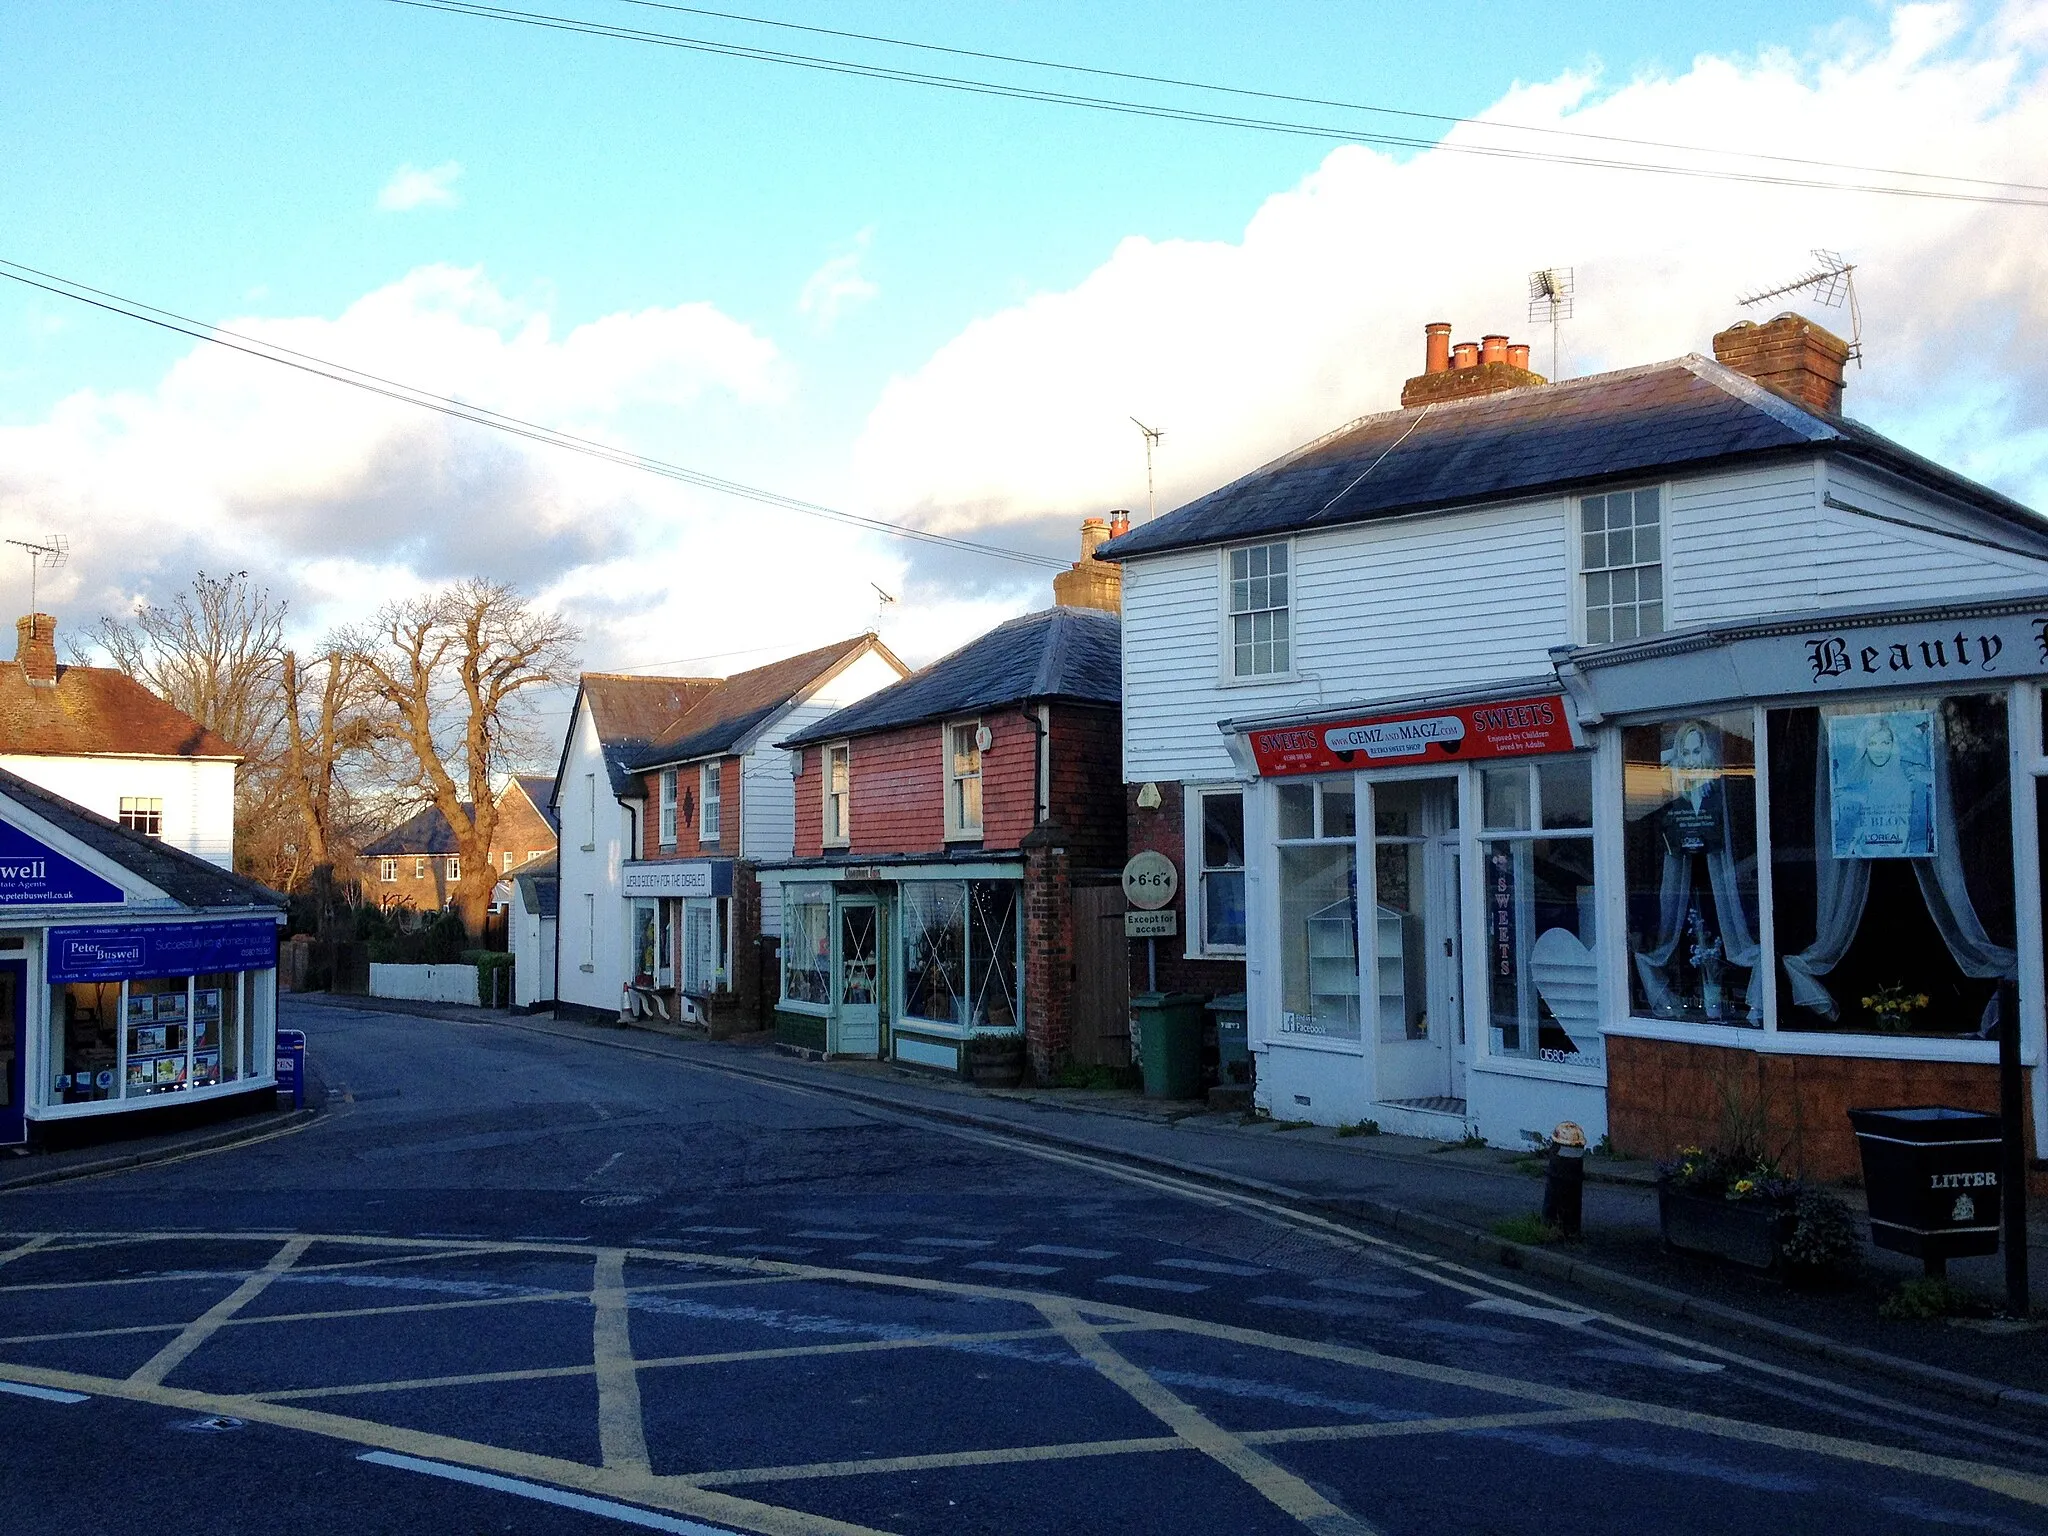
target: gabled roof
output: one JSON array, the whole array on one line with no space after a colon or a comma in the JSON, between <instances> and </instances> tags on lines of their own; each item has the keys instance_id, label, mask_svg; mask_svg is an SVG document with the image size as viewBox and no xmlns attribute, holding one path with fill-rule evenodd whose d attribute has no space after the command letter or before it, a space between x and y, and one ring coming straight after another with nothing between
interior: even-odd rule
<instances>
[{"instance_id":1,"label":"gabled roof","mask_svg":"<svg viewBox=\"0 0 2048 1536\"><path fill-rule=\"evenodd\" d=\"M404 855L453 855L460 852L454 830L443 813L436 807L430 806L362 847L360 854L365 857ZM470 802L461 802L465 815L474 811Z\"/></svg>"},{"instance_id":2,"label":"gabled roof","mask_svg":"<svg viewBox=\"0 0 2048 1536\"><path fill-rule=\"evenodd\" d=\"M615 797L634 798L640 790L628 765L650 746L673 730L693 706L723 680L715 678L672 678L586 672L580 679L576 709L588 709ZM574 713L572 709L572 731L564 747L564 762L573 733Z\"/></svg>"},{"instance_id":3,"label":"gabled roof","mask_svg":"<svg viewBox=\"0 0 2048 1536\"><path fill-rule=\"evenodd\" d=\"M874 635L866 634L733 675L701 697L675 727L631 761L631 766L642 771L745 750L758 730L870 648L903 671L908 671Z\"/></svg>"},{"instance_id":4,"label":"gabled roof","mask_svg":"<svg viewBox=\"0 0 2048 1536\"><path fill-rule=\"evenodd\" d=\"M205 909L241 907L284 909L287 898L255 881L230 872L163 841L129 829L5 771L0 771L0 793L186 906Z\"/></svg>"},{"instance_id":5,"label":"gabled roof","mask_svg":"<svg viewBox=\"0 0 2048 1536\"><path fill-rule=\"evenodd\" d=\"M856 735L1034 700L1064 699L1114 705L1121 703L1121 626L1118 617L1098 610L1056 607L1008 621L912 675L837 712L781 744L791 746Z\"/></svg>"},{"instance_id":6,"label":"gabled roof","mask_svg":"<svg viewBox=\"0 0 2048 1536\"><path fill-rule=\"evenodd\" d=\"M543 917L556 917L559 909L559 863L557 854L550 853L516 866L502 877L500 884L513 886L519 895L523 907L527 912Z\"/></svg>"},{"instance_id":7,"label":"gabled roof","mask_svg":"<svg viewBox=\"0 0 2048 1536\"><path fill-rule=\"evenodd\" d=\"M535 809L559 837L560 830L559 812L552 803L555 784L554 779L541 775L515 775L513 780Z\"/></svg>"},{"instance_id":8,"label":"gabled roof","mask_svg":"<svg viewBox=\"0 0 2048 1536\"><path fill-rule=\"evenodd\" d=\"M1866 427L1792 402L1712 360L1696 354L1667 362L1365 417L1097 549L1098 559L1117 559L1382 519L1729 461L1804 451L1838 452L1882 466L2005 522L2048 534L2048 523L2015 501L1928 461Z\"/></svg>"},{"instance_id":9,"label":"gabled roof","mask_svg":"<svg viewBox=\"0 0 2048 1536\"><path fill-rule=\"evenodd\" d=\"M241 755L232 745L125 674L110 668L60 664L55 687L31 685L19 664L0 662L0 754L145 756L239 759Z\"/></svg>"}]
</instances>

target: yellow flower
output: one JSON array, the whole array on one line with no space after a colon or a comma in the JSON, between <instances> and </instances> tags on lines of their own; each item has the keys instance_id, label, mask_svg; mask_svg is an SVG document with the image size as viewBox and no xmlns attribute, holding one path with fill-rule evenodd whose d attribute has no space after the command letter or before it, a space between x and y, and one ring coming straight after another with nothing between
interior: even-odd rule
<instances>
[{"instance_id":1,"label":"yellow flower","mask_svg":"<svg viewBox=\"0 0 2048 1536\"><path fill-rule=\"evenodd\" d=\"M1861 999L1861 1005L1866 1008L1873 1008L1877 1005L1875 998L1870 996L1866 996Z\"/></svg>"}]
</instances>

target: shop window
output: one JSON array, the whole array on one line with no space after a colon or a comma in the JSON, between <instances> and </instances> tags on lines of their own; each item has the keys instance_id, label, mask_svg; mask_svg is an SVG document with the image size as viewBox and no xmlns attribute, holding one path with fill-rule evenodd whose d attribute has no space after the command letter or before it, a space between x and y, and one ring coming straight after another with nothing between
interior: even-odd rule
<instances>
[{"instance_id":1,"label":"shop window","mask_svg":"<svg viewBox=\"0 0 2048 1536\"><path fill-rule=\"evenodd\" d=\"M666 769L659 775L659 808L658 835L659 845L664 848L674 848L677 844L677 769Z\"/></svg>"},{"instance_id":2,"label":"shop window","mask_svg":"<svg viewBox=\"0 0 2048 1536\"><path fill-rule=\"evenodd\" d=\"M1190 792L1195 862L1198 876L1190 922L1203 952L1242 952L1246 942L1244 826L1244 798L1241 789Z\"/></svg>"},{"instance_id":3,"label":"shop window","mask_svg":"<svg viewBox=\"0 0 2048 1536\"><path fill-rule=\"evenodd\" d=\"M1289 673L1290 669L1290 553L1288 543L1281 542L1228 551L1228 641L1232 675L1241 678Z\"/></svg>"},{"instance_id":4,"label":"shop window","mask_svg":"<svg viewBox=\"0 0 2048 1536\"><path fill-rule=\"evenodd\" d=\"M1661 554L1661 491L1655 487L1583 498L1581 505L1581 572L1586 640L1593 645L1662 633L1664 626L1663 568Z\"/></svg>"},{"instance_id":5,"label":"shop window","mask_svg":"<svg viewBox=\"0 0 2048 1536\"><path fill-rule=\"evenodd\" d=\"M119 805L119 824L125 828L153 837L162 837L162 803L161 797L140 797L122 796Z\"/></svg>"},{"instance_id":6,"label":"shop window","mask_svg":"<svg viewBox=\"0 0 2048 1536\"><path fill-rule=\"evenodd\" d=\"M700 769L700 814L699 843L715 843L720 841L722 820L722 777L719 763L705 763Z\"/></svg>"},{"instance_id":7,"label":"shop window","mask_svg":"<svg viewBox=\"0 0 2048 1536\"><path fill-rule=\"evenodd\" d=\"M683 904L683 932L684 990L701 995L725 988L727 980L726 936L729 904L727 898L689 900Z\"/></svg>"},{"instance_id":8,"label":"shop window","mask_svg":"<svg viewBox=\"0 0 2048 1536\"><path fill-rule=\"evenodd\" d=\"M637 985L652 985L657 962L657 913L655 904L650 901L637 901L632 904L632 971Z\"/></svg>"},{"instance_id":9,"label":"shop window","mask_svg":"<svg viewBox=\"0 0 2048 1536\"><path fill-rule=\"evenodd\" d=\"M1774 935L1779 966L1778 1028L1967 1037L1991 1034L1996 984L2017 974L2006 710L2003 694L1891 699L1852 706L1774 710L1768 716Z\"/></svg>"},{"instance_id":10,"label":"shop window","mask_svg":"<svg viewBox=\"0 0 2048 1536\"><path fill-rule=\"evenodd\" d=\"M1624 856L1632 1012L1655 1018L1761 1027L1763 1017L1758 975L1756 768L1753 715L1746 710L1624 728Z\"/></svg>"},{"instance_id":11,"label":"shop window","mask_svg":"<svg viewBox=\"0 0 2048 1536\"><path fill-rule=\"evenodd\" d=\"M829 888L823 885L791 885L783 887L783 1001L823 1007L829 1003L831 951Z\"/></svg>"},{"instance_id":12,"label":"shop window","mask_svg":"<svg viewBox=\"0 0 2048 1536\"><path fill-rule=\"evenodd\" d=\"M1278 784L1281 989L1280 1031L1287 1034L1357 1041L1361 1035L1356 917L1355 790L1351 779Z\"/></svg>"},{"instance_id":13,"label":"shop window","mask_svg":"<svg viewBox=\"0 0 2048 1536\"><path fill-rule=\"evenodd\" d=\"M396 883L398 879L398 859L391 857L387 857L380 860L380 882L385 883Z\"/></svg>"},{"instance_id":14,"label":"shop window","mask_svg":"<svg viewBox=\"0 0 2048 1536\"><path fill-rule=\"evenodd\" d=\"M1020 1026L1018 885L1012 882L971 882L968 889L968 1026L975 1030L1008 1030Z\"/></svg>"},{"instance_id":15,"label":"shop window","mask_svg":"<svg viewBox=\"0 0 2048 1536\"><path fill-rule=\"evenodd\" d=\"M218 973L199 976L194 983L192 1010L193 1050L192 1080L195 1089L233 1080L241 1075L244 1039L239 973Z\"/></svg>"},{"instance_id":16,"label":"shop window","mask_svg":"<svg viewBox=\"0 0 2048 1536\"><path fill-rule=\"evenodd\" d=\"M1020 984L1018 887L1015 882L917 881L900 886L904 1017L989 1031L1011 1030L1022 1025Z\"/></svg>"},{"instance_id":17,"label":"shop window","mask_svg":"<svg viewBox=\"0 0 2048 1536\"><path fill-rule=\"evenodd\" d=\"M50 1104L74 1104L120 1098L123 1091L117 1075L121 996L119 981L58 984L51 987L46 1059L52 1071Z\"/></svg>"},{"instance_id":18,"label":"shop window","mask_svg":"<svg viewBox=\"0 0 2048 1536\"><path fill-rule=\"evenodd\" d=\"M982 832L982 798L981 753L978 742L980 722L953 723L947 727L946 834L949 838L979 837Z\"/></svg>"},{"instance_id":19,"label":"shop window","mask_svg":"<svg viewBox=\"0 0 2048 1536\"><path fill-rule=\"evenodd\" d=\"M823 842L825 846L846 846L850 840L850 743L840 743L826 747L824 755Z\"/></svg>"},{"instance_id":20,"label":"shop window","mask_svg":"<svg viewBox=\"0 0 2048 1536\"><path fill-rule=\"evenodd\" d=\"M126 1056L126 1097L133 1098L184 1090L190 1086L188 1033L190 1028L188 986L183 978L149 978L128 981L125 1000Z\"/></svg>"}]
</instances>

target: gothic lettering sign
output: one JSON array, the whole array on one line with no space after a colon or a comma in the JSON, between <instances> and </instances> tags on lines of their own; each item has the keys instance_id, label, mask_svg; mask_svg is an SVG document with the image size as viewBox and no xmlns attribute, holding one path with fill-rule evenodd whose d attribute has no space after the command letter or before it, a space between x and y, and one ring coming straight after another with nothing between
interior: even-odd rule
<instances>
[{"instance_id":1,"label":"gothic lettering sign","mask_svg":"<svg viewBox=\"0 0 2048 1536\"><path fill-rule=\"evenodd\" d=\"M1339 772L1355 768L1466 760L1481 760L1573 751L1574 745L1570 710L1561 695L1547 695L1397 712L1336 721L1258 729L1246 733L1262 777Z\"/></svg>"}]
</instances>

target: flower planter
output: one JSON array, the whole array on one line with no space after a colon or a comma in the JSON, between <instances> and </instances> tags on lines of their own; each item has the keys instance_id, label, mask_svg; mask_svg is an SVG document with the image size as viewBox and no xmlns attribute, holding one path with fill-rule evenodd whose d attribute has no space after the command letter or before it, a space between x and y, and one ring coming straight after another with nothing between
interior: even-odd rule
<instances>
[{"instance_id":1,"label":"flower planter","mask_svg":"<svg viewBox=\"0 0 2048 1536\"><path fill-rule=\"evenodd\" d=\"M1731 1201L1720 1195L1697 1194L1665 1185L1658 1189L1663 1240L1674 1248L1717 1256L1740 1265L1761 1270L1773 1268L1796 1221L1796 1212L1776 1202L1763 1200Z\"/></svg>"},{"instance_id":2,"label":"flower planter","mask_svg":"<svg viewBox=\"0 0 2048 1536\"><path fill-rule=\"evenodd\" d=\"M987 1088L1015 1088L1023 1081L1025 1062L1024 1042L1020 1036L997 1040L976 1040L970 1044L964 1055L968 1076L977 1086Z\"/></svg>"}]
</instances>

